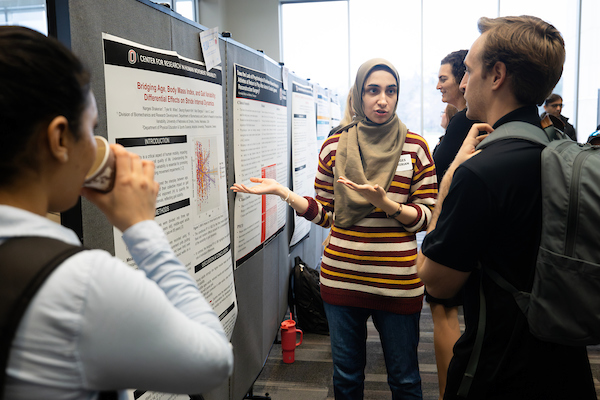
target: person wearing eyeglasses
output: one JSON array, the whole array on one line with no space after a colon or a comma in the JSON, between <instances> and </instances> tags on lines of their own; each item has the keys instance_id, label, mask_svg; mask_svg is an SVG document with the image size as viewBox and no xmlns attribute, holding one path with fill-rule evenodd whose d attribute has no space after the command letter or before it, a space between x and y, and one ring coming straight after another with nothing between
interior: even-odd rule
<instances>
[{"instance_id":1,"label":"person wearing eyeglasses","mask_svg":"<svg viewBox=\"0 0 600 400\"><path fill-rule=\"evenodd\" d=\"M543 119L547 113L558 118L564 124L563 131L568 137L577 142L577 136L575 128L568 122L568 118L562 115L562 110L564 106L562 97L554 92L546 99L543 106L545 111L541 116Z\"/></svg>"}]
</instances>

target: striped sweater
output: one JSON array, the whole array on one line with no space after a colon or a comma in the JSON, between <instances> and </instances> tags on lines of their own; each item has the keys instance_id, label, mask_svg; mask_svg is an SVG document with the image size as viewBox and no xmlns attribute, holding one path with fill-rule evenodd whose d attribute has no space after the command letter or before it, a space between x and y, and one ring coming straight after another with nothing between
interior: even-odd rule
<instances>
[{"instance_id":1,"label":"striped sweater","mask_svg":"<svg viewBox=\"0 0 600 400\"><path fill-rule=\"evenodd\" d=\"M395 219L387 218L385 212L378 208L350 228L337 228L333 222L335 218L335 195L333 187L336 151L340 134L333 135L324 142L319 157L319 164L315 182L316 198L306 197L310 207L300 216L325 228L332 227L329 244L325 247L321 267L321 293L323 300L330 304L383 310L401 314L412 314L422 309L423 284L417 275L416 262L417 253L416 232L427 227L437 195L437 183L435 166L425 140L417 134L408 132L402 152L404 160L409 156L412 161L412 168L398 168L387 194L391 200L416 209L418 213L417 219L411 225L403 225Z\"/></svg>"}]
</instances>

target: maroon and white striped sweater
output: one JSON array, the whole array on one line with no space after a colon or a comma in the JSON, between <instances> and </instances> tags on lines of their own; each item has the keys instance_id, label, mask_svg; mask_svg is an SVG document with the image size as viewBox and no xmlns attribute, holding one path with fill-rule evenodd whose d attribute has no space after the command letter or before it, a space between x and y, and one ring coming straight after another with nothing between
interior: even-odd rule
<instances>
[{"instance_id":1,"label":"maroon and white striped sweater","mask_svg":"<svg viewBox=\"0 0 600 400\"><path fill-rule=\"evenodd\" d=\"M418 213L417 219L411 225L403 225L395 219L387 218L385 212L378 208L350 228L335 227L335 195L333 187L336 151L340 134L333 135L324 142L319 157L319 164L315 182L316 198L306 197L309 202L309 209L301 216L325 228L332 227L329 244L325 247L321 267L321 294L324 301L331 304L384 310L402 314L412 314L422 309L423 284L417 275L416 263L417 251L416 232L426 228L431 218L432 210L437 197L437 183L435 167L426 142L421 136L408 132L402 151L405 161L409 155L413 168L399 165L387 194L391 200L416 209Z\"/></svg>"}]
</instances>

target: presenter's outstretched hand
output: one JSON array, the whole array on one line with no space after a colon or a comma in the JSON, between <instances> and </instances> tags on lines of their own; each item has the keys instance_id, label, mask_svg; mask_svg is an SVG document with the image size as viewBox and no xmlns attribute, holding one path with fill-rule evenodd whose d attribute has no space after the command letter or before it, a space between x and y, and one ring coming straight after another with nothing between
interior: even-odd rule
<instances>
[{"instance_id":1,"label":"presenter's outstretched hand","mask_svg":"<svg viewBox=\"0 0 600 400\"><path fill-rule=\"evenodd\" d=\"M411 207L404 207L400 204L390 199L387 195L386 191L378 184L373 185L367 184L358 184L340 175L337 182L343 184L347 187L355 191L377 208L378 208L385 212L388 216L394 214L398 211L401 212L393 217L401 223L404 224L413 224L418 216L417 208Z\"/></svg>"},{"instance_id":2,"label":"presenter's outstretched hand","mask_svg":"<svg viewBox=\"0 0 600 400\"><path fill-rule=\"evenodd\" d=\"M241 183L234 183L230 189L237 193L245 193L259 195L264 195L268 194L277 195L284 198L287 194L289 189L288 189L273 179L267 178L257 178L253 177L249 180L254 183L258 183L259 184L251 187L245 185Z\"/></svg>"},{"instance_id":3,"label":"presenter's outstretched hand","mask_svg":"<svg viewBox=\"0 0 600 400\"><path fill-rule=\"evenodd\" d=\"M358 184L348 179L343 176L340 176L337 182L344 184L347 187L355 191L376 207L382 208L385 206L386 194L385 190L377 184L373 186L369 184Z\"/></svg>"},{"instance_id":4,"label":"presenter's outstretched hand","mask_svg":"<svg viewBox=\"0 0 600 400\"><path fill-rule=\"evenodd\" d=\"M146 220L153 220L155 216L156 200L160 185L154 179L155 168L153 161L143 160L136 154L127 151L120 145L111 143L111 147L115 154L116 160L116 174L114 188L108 193L103 193L87 188L82 189L82 195L98 207L106 216L111 223L122 232L137 223Z\"/></svg>"}]
</instances>

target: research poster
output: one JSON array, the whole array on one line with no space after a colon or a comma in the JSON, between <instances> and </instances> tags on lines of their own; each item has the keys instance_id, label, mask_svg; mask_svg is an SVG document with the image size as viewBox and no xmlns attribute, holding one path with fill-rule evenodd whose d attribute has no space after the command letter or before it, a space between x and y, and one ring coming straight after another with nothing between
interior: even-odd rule
<instances>
[{"instance_id":1,"label":"research poster","mask_svg":"<svg viewBox=\"0 0 600 400\"><path fill-rule=\"evenodd\" d=\"M315 103L315 98L312 86L303 84L293 81L292 86L292 166L293 188L294 192L302 196L314 197L314 182L318 161L317 134ZM296 244L310 232L311 222L302 217L297 216L294 212L294 230L290 243L291 247Z\"/></svg>"},{"instance_id":2,"label":"research poster","mask_svg":"<svg viewBox=\"0 0 600 400\"><path fill-rule=\"evenodd\" d=\"M128 391L129 400L190 400L190 395L173 394L169 394L156 392L150 392L139 390L133 391Z\"/></svg>"},{"instance_id":3,"label":"research poster","mask_svg":"<svg viewBox=\"0 0 600 400\"><path fill-rule=\"evenodd\" d=\"M174 52L152 48L103 33L107 125L109 142L118 143L145 159L155 162L155 178L160 184L155 218L164 230L178 258L184 263L220 319L227 334L231 338L238 311L233 276L233 267L228 217L223 125L222 72L218 67L207 72L203 64L180 56ZM121 233L115 229L115 255L130 265L136 267L121 238Z\"/></svg>"},{"instance_id":4,"label":"research poster","mask_svg":"<svg viewBox=\"0 0 600 400\"><path fill-rule=\"evenodd\" d=\"M273 178L283 185L288 186L287 94L281 81L265 73L236 63L234 69L235 83L233 112L235 181L251 186L256 184L249 181L251 177ZM274 195L260 196L237 193L235 198L234 221L235 230L234 235L236 268L260 249L265 242L282 230L286 222L287 204Z\"/></svg>"},{"instance_id":5,"label":"research poster","mask_svg":"<svg viewBox=\"0 0 600 400\"><path fill-rule=\"evenodd\" d=\"M342 116L341 108L339 102L339 98L338 94L333 92L329 91L330 105L330 117L331 115L330 124L330 130L338 126L341 120Z\"/></svg>"},{"instance_id":6,"label":"research poster","mask_svg":"<svg viewBox=\"0 0 600 400\"><path fill-rule=\"evenodd\" d=\"M317 85L315 86L317 121L316 131L317 141L317 151L320 151L323 143L328 136L331 129L331 113L332 111L330 103L330 94L328 90Z\"/></svg>"}]
</instances>

